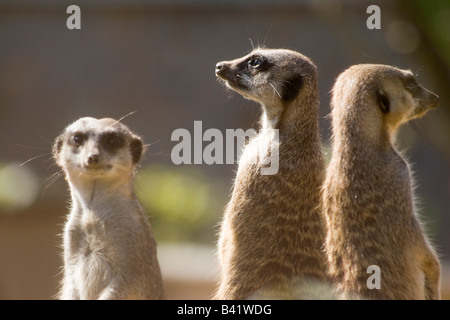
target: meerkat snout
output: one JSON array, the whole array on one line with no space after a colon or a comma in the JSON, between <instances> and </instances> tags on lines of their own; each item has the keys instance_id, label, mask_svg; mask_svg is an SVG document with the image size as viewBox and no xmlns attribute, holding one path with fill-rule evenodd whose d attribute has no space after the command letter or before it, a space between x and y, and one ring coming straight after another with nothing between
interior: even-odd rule
<instances>
[{"instance_id":1,"label":"meerkat snout","mask_svg":"<svg viewBox=\"0 0 450 320\"><path fill-rule=\"evenodd\" d=\"M99 161L99 155L97 154L92 154L88 156L88 165L93 165L98 163Z\"/></svg>"},{"instance_id":2,"label":"meerkat snout","mask_svg":"<svg viewBox=\"0 0 450 320\"><path fill-rule=\"evenodd\" d=\"M417 103L415 110L412 113L410 119L418 118L422 117L425 113L429 111L437 108L439 103L439 96L420 85L415 83L411 86L406 86L407 90L410 90L413 98Z\"/></svg>"},{"instance_id":3,"label":"meerkat snout","mask_svg":"<svg viewBox=\"0 0 450 320\"><path fill-rule=\"evenodd\" d=\"M98 142L94 140L95 141L86 141L86 145L84 149L80 152L81 156L81 165L83 169L90 170L101 169L101 165L103 161L102 156ZM78 142L77 147L81 148L82 144ZM107 166L102 169L111 169L111 166ZM74 139L80 136L75 135Z\"/></svg>"},{"instance_id":4,"label":"meerkat snout","mask_svg":"<svg viewBox=\"0 0 450 320\"><path fill-rule=\"evenodd\" d=\"M222 62L220 62L216 64L216 66L215 70L216 76L218 76L223 68L224 67L224 63Z\"/></svg>"}]
</instances>

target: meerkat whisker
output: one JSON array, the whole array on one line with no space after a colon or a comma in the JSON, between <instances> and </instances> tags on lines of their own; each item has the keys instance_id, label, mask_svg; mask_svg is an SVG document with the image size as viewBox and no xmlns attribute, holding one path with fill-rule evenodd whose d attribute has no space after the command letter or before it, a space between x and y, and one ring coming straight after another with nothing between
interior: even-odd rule
<instances>
[{"instance_id":1,"label":"meerkat whisker","mask_svg":"<svg viewBox=\"0 0 450 320\"><path fill-rule=\"evenodd\" d=\"M160 143L162 141L159 139L155 141L144 145L145 147L149 147L156 144Z\"/></svg>"},{"instance_id":2,"label":"meerkat whisker","mask_svg":"<svg viewBox=\"0 0 450 320\"><path fill-rule=\"evenodd\" d=\"M250 43L253 51L255 48L255 47L252 39L250 38L247 39L251 42Z\"/></svg>"},{"instance_id":3,"label":"meerkat whisker","mask_svg":"<svg viewBox=\"0 0 450 320\"><path fill-rule=\"evenodd\" d=\"M281 99L281 95L276 88L272 83L269 83L269 85L273 88L274 92L278 97L279 98Z\"/></svg>"},{"instance_id":4,"label":"meerkat whisker","mask_svg":"<svg viewBox=\"0 0 450 320\"><path fill-rule=\"evenodd\" d=\"M55 183L58 179L64 175L63 169L59 171L54 173L48 178L43 182L44 186L41 194L41 198L43 198L45 193L49 187Z\"/></svg>"},{"instance_id":5,"label":"meerkat whisker","mask_svg":"<svg viewBox=\"0 0 450 320\"><path fill-rule=\"evenodd\" d=\"M45 156L51 155L51 153L43 153L45 154L41 154L31 158L20 164L19 166L23 166L30 162L34 160L42 157Z\"/></svg>"},{"instance_id":6,"label":"meerkat whisker","mask_svg":"<svg viewBox=\"0 0 450 320\"><path fill-rule=\"evenodd\" d=\"M126 118L132 115L137 113L139 111L135 110L137 111L133 111L123 116L116 121L119 122L120 122Z\"/></svg>"}]
</instances>

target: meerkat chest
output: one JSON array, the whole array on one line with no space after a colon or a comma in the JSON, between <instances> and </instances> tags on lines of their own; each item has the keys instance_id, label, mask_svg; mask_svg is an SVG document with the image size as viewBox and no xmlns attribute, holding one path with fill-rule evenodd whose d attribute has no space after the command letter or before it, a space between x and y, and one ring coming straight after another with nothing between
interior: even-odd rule
<instances>
[{"instance_id":1,"label":"meerkat chest","mask_svg":"<svg viewBox=\"0 0 450 320\"><path fill-rule=\"evenodd\" d=\"M100 218L92 212L85 212L80 221L80 227L83 232L85 236L85 240L84 244L85 246L86 254L94 252L105 249L105 245L107 241L107 223L105 219Z\"/></svg>"},{"instance_id":2,"label":"meerkat chest","mask_svg":"<svg viewBox=\"0 0 450 320\"><path fill-rule=\"evenodd\" d=\"M278 134L273 130L274 132L271 131L262 133L252 139L245 147L239 160L239 170L247 170L248 168L253 166L257 168L264 167L269 168L273 168L273 173L261 171L260 173L265 174L274 174L278 171L279 155L279 145Z\"/></svg>"},{"instance_id":3,"label":"meerkat chest","mask_svg":"<svg viewBox=\"0 0 450 320\"><path fill-rule=\"evenodd\" d=\"M64 237L65 259L65 265L67 276L73 284L82 299L89 299L96 298L106 282L114 272L113 260L115 247L108 239L109 229L105 220L101 219L91 212L85 210L82 214L76 214L72 212L71 216L66 225Z\"/></svg>"},{"instance_id":4,"label":"meerkat chest","mask_svg":"<svg viewBox=\"0 0 450 320\"><path fill-rule=\"evenodd\" d=\"M93 255L100 255L106 257L113 251L115 250L116 245L112 239L114 232L111 227L112 223L97 213L85 209L83 212L69 221L66 227L66 243L71 255L78 260L84 257L89 257Z\"/></svg>"},{"instance_id":5,"label":"meerkat chest","mask_svg":"<svg viewBox=\"0 0 450 320\"><path fill-rule=\"evenodd\" d=\"M82 299L95 299L96 295L104 284L106 280L113 272L113 267L111 263L111 251L113 247L108 247L107 240L108 229L105 221L100 219L90 212L85 211L80 213L72 211L65 227L64 238L64 252L65 266L67 279L77 291Z\"/></svg>"}]
</instances>

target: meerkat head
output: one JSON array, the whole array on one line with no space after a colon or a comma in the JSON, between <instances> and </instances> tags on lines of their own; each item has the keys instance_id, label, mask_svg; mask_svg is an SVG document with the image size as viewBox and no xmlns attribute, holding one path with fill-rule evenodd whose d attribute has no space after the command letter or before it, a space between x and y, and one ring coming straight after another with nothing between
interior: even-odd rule
<instances>
[{"instance_id":1,"label":"meerkat head","mask_svg":"<svg viewBox=\"0 0 450 320\"><path fill-rule=\"evenodd\" d=\"M133 133L124 125L116 120L109 118L97 119L88 117L84 117L69 125L62 134L57 137L53 146L53 156L59 166L63 168L69 177L100 178L111 178L115 179L119 176L129 176L140 159L144 150L144 146L140 137Z\"/></svg>"},{"instance_id":2,"label":"meerkat head","mask_svg":"<svg viewBox=\"0 0 450 320\"><path fill-rule=\"evenodd\" d=\"M215 72L217 77L225 82L227 87L239 93L246 98L256 101L263 105L269 118L279 117L285 107L297 99L302 91L317 90L317 73L316 66L306 57L298 52L282 49L269 49L257 48L247 55L243 57L230 61L223 61L216 64Z\"/></svg>"},{"instance_id":3,"label":"meerkat head","mask_svg":"<svg viewBox=\"0 0 450 320\"><path fill-rule=\"evenodd\" d=\"M333 89L332 106L333 119L341 121L348 121L347 126L354 127L359 124L359 128L373 137L380 137L380 132L392 137L400 125L414 119L422 117L426 112L438 106L438 96L417 83L412 71L400 69L386 65L363 64L353 66L342 73L338 78Z\"/></svg>"}]
</instances>

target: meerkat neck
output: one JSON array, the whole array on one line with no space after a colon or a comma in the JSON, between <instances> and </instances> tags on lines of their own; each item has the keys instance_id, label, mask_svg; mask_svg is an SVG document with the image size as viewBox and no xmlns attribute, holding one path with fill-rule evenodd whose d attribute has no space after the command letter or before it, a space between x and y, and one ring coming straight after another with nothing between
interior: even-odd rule
<instances>
[{"instance_id":1,"label":"meerkat neck","mask_svg":"<svg viewBox=\"0 0 450 320\"><path fill-rule=\"evenodd\" d=\"M314 106L310 104L307 108L302 108L305 104L298 100L288 103L284 106L276 103L272 105L268 104L262 104L263 113L261 117L261 127L263 130L274 129L282 129L288 131L292 130L297 131L297 129L306 126L311 127L318 127L318 114L317 116L318 104Z\"/></svg>"},{"instance_id":2,"label":"meerkat neck","mask_svg":"<svg viewBox=\"0 0 450 320\"><path fill-rule=\"evenodd\" d=\"M298 99L285 106L285 110L281 116L277 126L280 130L280 136L286 135L288 138L287 140L296 143L303 141L313 139L315 142L318 138L320 140L319 134L318 117L318 102L314 103L313 101L319 101L316 99L308 99L308 102L302 99ZM293 139L294 135L298 139Z\"/></svg>"},{"instance_id":3,"label":"meerkat neck","mask_svg":"<svg viewBox=\"0 0 450 320\"><path fill-rule=\"evenodd\" d=\"M369 135L359 134L365 129L354 126L352 126L350 131L345 127L341 130L334 133L334 143L333 150L338 153L351 154L358 154L360 158L365 158L364 154L369 157L373 156L373 152L384 154L396 149L393 147L395 138L387 132L382 131L381 134L375 135Z\"/></svg>"},{"instance_id":4,"label":"meerkat neck","mask_svg":"<svg viewBox=\"0 0 450 320\"><path fill-rule=\"evenodd\" d=\"M131 180L127 181L116 182L106 181L102 179L93 179L84 182L82 186L73 183L69 180L70 188L71 186L72 199L74 203L79 205L86 209L93 210L98 207L102 208L106 205L113 208L115 204L120 204L127 203L134 198L133 186Z\"/></svg>"},{"instance_id":5,"label":"meerkat neck","mask_svg":"<svg viewBox=\"0 0 450 320\"><path fill-rule=\"evenodd\" d=\"M277 129L281 114L282 114L282 107L276 104L272 105L260 103L263 111L260 122L261 128L264 132L265 132L272 129Z\"/></svg>"}]
</instances>

